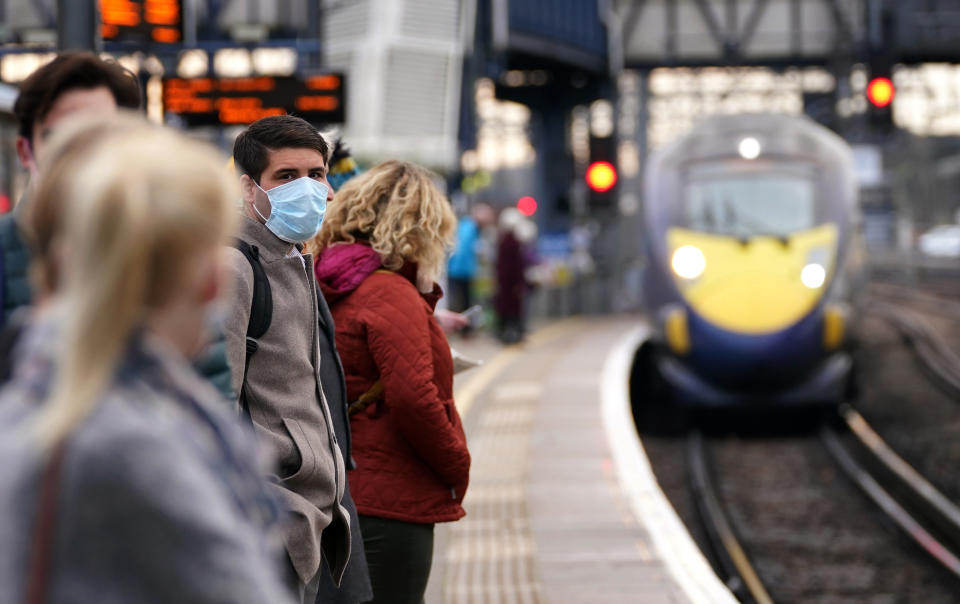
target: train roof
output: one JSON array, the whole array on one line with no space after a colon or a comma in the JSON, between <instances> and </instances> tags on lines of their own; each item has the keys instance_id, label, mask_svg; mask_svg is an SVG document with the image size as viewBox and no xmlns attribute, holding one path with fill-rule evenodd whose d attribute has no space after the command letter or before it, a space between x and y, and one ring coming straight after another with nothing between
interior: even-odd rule
<instances>
[{"instance_id":1,"label":"train roof","mask_svg":"<svg viewBox=\"0 0 960 604\"><path fill-rule=\"evenodd\" d=\"M698 122L689 133L656 152L654 159L660 169L677 161L693 161L735 156L738 142L744 137L751 136L757 138L765 151L783 156L808 157L825 162L840 162L852 164L852 153L848 144L833 132L805 116L767 113L715 115Z\"/></svg>"},{"instance_id":2,"label":"train roof","mask_svg":"<svg viewBox=\"0 0 960 604\"><path fill-rule=\"evenodd\" d=\"M778 129L797 126L808 128L823 128L804 115L798 115L778 113L740 113L738 114L716 114L705 117L694 126L693 133L707 134L713 132L719 133L742 130L748 128Z\"/></svg>"}]
</instances>

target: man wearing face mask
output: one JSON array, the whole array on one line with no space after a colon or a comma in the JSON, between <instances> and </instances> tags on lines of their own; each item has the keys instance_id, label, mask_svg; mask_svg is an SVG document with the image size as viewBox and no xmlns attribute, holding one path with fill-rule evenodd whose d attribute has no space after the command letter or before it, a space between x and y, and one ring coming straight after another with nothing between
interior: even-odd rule
<instances>
[{"instance_id":1,"label":"man wearing face mask","mask_svg":"<svg viewBox=\"0 0 960 604\"><path fill-rule=\"evenodd\" d=\"M275 450L280 465L273 484L289 511L285 539L289 562L289 581L304 603L314 604L323 556L335 581L339 582L350 554L350 518L341 503L345 486L345 469L321 382L322 364L336 363L335 359L320 358L320 321L312 257L301 253L302 244L319 231L328 198L333 196L326 178L328 146L317 130L300 118L274 115L255 122L234 141L234 164L241 175L243 217L237 248L228 250L236 285L227 314L225 327L233 390L239 394L240 408L250 416L259 436ZM257 284L256 270L267 280L272 301L268 329L252 339L250 327L262 319L253 317Z\"/></svg>"}]
</instances>

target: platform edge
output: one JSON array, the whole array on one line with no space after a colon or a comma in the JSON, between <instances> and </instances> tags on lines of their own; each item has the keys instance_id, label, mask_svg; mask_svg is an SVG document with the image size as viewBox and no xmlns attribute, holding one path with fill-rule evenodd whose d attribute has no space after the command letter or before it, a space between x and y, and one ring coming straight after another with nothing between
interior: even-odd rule
<instances>
[{"instance_id":1,"label":"platform edge","mask_svg":"<svg viewBox=\"0 0 960 604\"><path fill-rule=\"evenodd\" d=\"M636 519L652 538L654 547L673 578L692 603L698 604L737 603L736 599L716 574L694 541L657 482L634 425L629 390L629 377L634 353L650 332L646 325L635 328L622 336L605 359L600 380L600 401L605 432L612 455L617 479Z\"/></svg>"}]
</instances>

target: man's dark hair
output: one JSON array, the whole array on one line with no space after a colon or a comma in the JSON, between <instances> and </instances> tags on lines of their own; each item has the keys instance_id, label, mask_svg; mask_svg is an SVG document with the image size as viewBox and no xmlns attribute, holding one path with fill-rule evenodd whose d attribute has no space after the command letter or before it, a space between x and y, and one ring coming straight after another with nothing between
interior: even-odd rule
<instances>
[{"instance_id":1,"label":"man's dark hair","mask_svg":"<svg viewBox=\"0 0 960 604\"><path fill-rule=\"evenodd\" d=\"M267 116L255 122L236 138L233 149L234 163L240 172L247 175L259 185L262 174L269 162L269 151L287 148L304 148L317 150L326 160L329 154L328 144L315 128L301 118L289 115Z\"/></svg>"},{"instance_id":2,"label":"man's dark hair","mask_svg":"<svg viewBox=\"0 0 960 604\"><path fill-rule=\"evenodd\" d=\"M113 60L105 60L90 52L66 52L59 55L49 63L35 71L21 84L19 94L14 106L14 113L19 123L19 134L32 141L34 124L45 118L54 104L61 95L72 90L97 88L103 86L109 89L120 108L139 109L141 101L140 86L135 75Z\"/></svg>"}]
</instances>

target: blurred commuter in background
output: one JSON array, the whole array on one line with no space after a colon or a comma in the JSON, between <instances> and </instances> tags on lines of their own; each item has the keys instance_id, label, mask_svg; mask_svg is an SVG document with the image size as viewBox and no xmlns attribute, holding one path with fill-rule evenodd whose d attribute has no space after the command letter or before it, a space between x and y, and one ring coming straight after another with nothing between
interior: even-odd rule
<instances>
[{"instance_id":1,"label":"blurred commuter in background","mask_svg":"<svg viewBox=\"0 0 960 604\"><path fill-rule=\"evenodd\" d=\"M470 459L461 422L453 400L453 366L450 347L432 312L442 292L435 282L443 267L445 249L451 242L456 221L453 212L426 170L406 162L388 161L351 180L336 194L320 232L310 247L317 252L316 275L336 323L336 343L345 367L356 467L349 476L357 507L376 603L421 604L430 574L434 523L457 520L465 514L461 505L467 487Z\"/></svg>"},{"instance_id":2,"label":"blurred commuter in background","mask_svg":"<svg viewBox=\"0 0 960 604\"><path fill-rule=\"evenodd\" d=\"M327 138L333 141L331 154L328 163L329 167L328 182L334 191L338 191L346 182L360 173L358 165L352 155L348 146L338 134Z\"/></svg>"},{"instance_id":3,"label":"blurred commuter in background","mask_svg":"<svg viewBox=\"0 0 960 604\"><path fill-rule=\"evenodd\" d=\"M18 121L17 153L21 163L31 174L30 185L13 213L0 216L0 248L2 272L3 322L7 320L15 309L31 304L32 298L27 272L30 256L22 236L22 212L38 182L38 160L49 137L59 123L67 117L80 114L95 115L111 115L117 112L118 107L136 109L140 107L140 88L135 76L116 62L105 60L91 53L71 52L62 54L30 75L20 86L20 91L14 106L14 113Z\"/></svg>"},{"instance_id":4,"label":"blurred commuter in background","mask_svg":"<svg viewBox=\"0 0 960 604\"><path fill-rule=\"evenodd\" d=\"M239 394L239 404L263 437L279 455L280 469L273 488L289 511L285 540L289 558L288 571L290 584L297 586L302 603L315 603L324 559L329 566L334 583L340 582L350 555L350 517L342 502L346 490L344 460L336 438L325 390L340 381L335 371L336 357L321 358L321 351L331 351L326 330L319 328L322 318L311 256L301 254L302 244L316 235L325 213L330 188L326 179L329 145L316 129L300 118L286 115L258 119L236 138L233 153L235 165L241 176L243 216L236 246L229 250L230 268L237 285L228 308L225 329L234 391Z\"/></svg>"},{"instance_id":5,"label":"blurred commuter in background","mask_svg":"<svg viewBox=\"0 0 960 604\"><path fill-rule=\"evenodd\" d=\"M42 166L46 141L57 128L71 117L84 116L112 117L121 109L138 109L140 104L140 88L135 76L115 62L84 52L68 52L61 54L29 76L22 84L14 108L19 128L17 148L20 161L31 173L30 185L12 214L0 215L0 295L2 302L0 325L7 328L0 338L0 372L11 364L9 353L20 329L19 325L11 325L11 318L15 311L29 307L34 297L27 274L32 254L25 241L25 218L31 203L31 193L45 176ZM221 334L213 334L213 344L194 361L195 369L207 378L228 398L232 396L225 349ZM62 212L71 203L70 198L57 200L48 210ZM89 181L96 180L97 176L89 174L84 177Z\"/></svg>"},{"instance_id":6,"label":"blurred commuter in background","mask_svg":"<svg viewBox=\"0 0 960 604\"><path fill-rule=\"evenodd\" d=\"M499 219L499 234L495 269L496 281L496 292L494 298L494 307L498 316L497 335L502 342L508 344L521 341L525 335L524 312L528 290L526 274L528 260L523 245L517 235L517 230L525 219L517 209L508 207L501 211Z\"/></svg>"},{"instance_id":7,"label":"blurred commuter in background","mask_svg":"<svg viewBox=\"0 0 960 604\"><path fill-rule=\"evenodd\" d=\"M0 549L0 602L290 602L281 578L275 525L279 515L261 474L250 431L226 409L216 391L192 371L186 359L204 345L202 327L224 284L223 247L234 227L235 184L222 173L222 158L212 149L169 131L144 125L77 141L51 142L51 155L59 161L34 191L38 207L62 207L64 215L46 214L61 223L51 247L60 260L56 292L23 333L14 377L0 395ZM37 228L51 230L37 217Z\"/></svg>"},{"instance_id":8,"label":"blurred commuter in background","mask_svg":"<svg viewBox=\"0 0 960 604\"><path fill-rule=\"evenodd\" d=\"M334 323L329 308L322 295L317 298L320 319L321 369L321 381L330 412L335 434L346 468L350 471L356 467L353 461L344 372L335 344ZM339 586L335 584L327 564L323 566L316 600L316 604L355 604L371 600L373 596L363 545L356 508L351 495L348 479L341 502L350 515L351 537L350 558ZM334 190L338 190L351 178L360 173L345 143L338 136L333 142L328 164L330 168L327 178Z\"/></svg>"},{"instance_id":9,"label":"blurred commuter in background","mask_svg":"<svg viewBox=\"0 0 960 604\"><path fill-rule=\"evenodd\" d=\"M535 222L525 216L516 226L514 230L516 237L520 244L524 270L524 279L526 290L523 297L520 317L519 330L521 337L526 337L532 312L531 305L533 294L542 281L542 277L539 270L542 259L537 249L537 242L539 230Z\"/></svg>"},{"instance_id":10,"label":"blurred commuter in background","mask_svg":"<svg viewBox=\"0 0 960 604\"><path fill-rule=\"evenodd\" d=\"M460 218L457 228L455 248L448 262L448 279L450 291L450 309L459 312L465 311L473 305L472 289L478 266L478 243L481 231L494 222L493 209L488 204L478 203L472 208L470 214Z\"/></svg>"}]
</instances>

